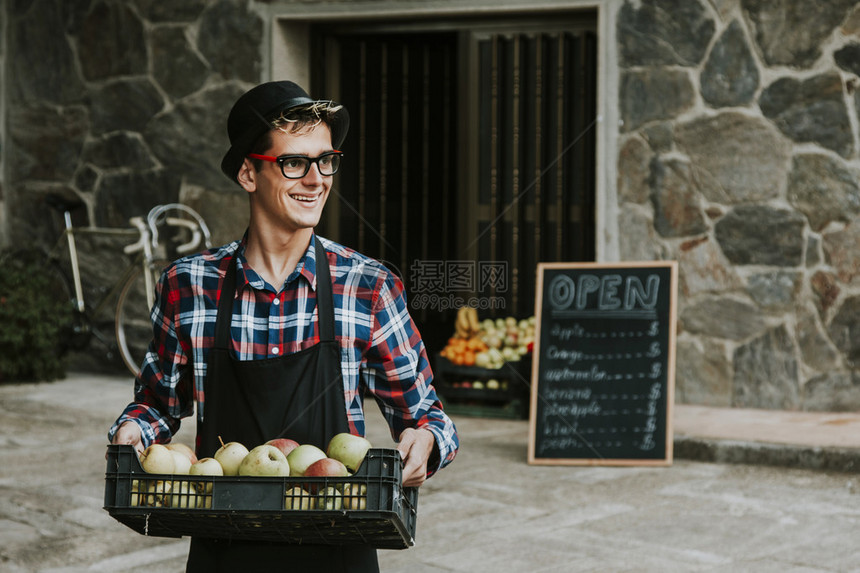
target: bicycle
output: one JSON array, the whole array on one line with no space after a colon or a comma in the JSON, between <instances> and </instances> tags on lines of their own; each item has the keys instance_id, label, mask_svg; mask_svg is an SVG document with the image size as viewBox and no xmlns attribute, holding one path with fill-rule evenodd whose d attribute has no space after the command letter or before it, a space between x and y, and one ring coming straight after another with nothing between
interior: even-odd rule
<instances>
[{"instance_id":1,"label":"bicycle","mask_svg":"<svg viewBox=\"0 0 860 573\"><path fill-rule=\"evenodd\" d=\"M46 260L56 278L57 290L67 296L72 305L73 318L61 352L85 349L94 337L107 348L107 358L114 361L117 353L126 367L135 377L139 372L152 334L150 317L155 295L155 285L164 268L176 257L196 251L202 245L211 249L211 235L206 222L194 209L179 203L158 205L152 208L145 217L131 217L129 228L111 228L88 226L74 226L71 212L84 204L80 201L71 201L61 196L54 194L46 196L46 203L63 216L64 228L53 247L46 254ZM123 253L135 257L109 288L100 287L103 294L95 304L87 304L82 281L77 239L85 235L127 237L136 237L135 241L122 248ZM100 328L101 320L114 299L113 338L108 337ZM62 256L68 256L71 278L61 262ZM170 228L172 232L167 234L164 228Z\"/></svg>"}]
</instances>

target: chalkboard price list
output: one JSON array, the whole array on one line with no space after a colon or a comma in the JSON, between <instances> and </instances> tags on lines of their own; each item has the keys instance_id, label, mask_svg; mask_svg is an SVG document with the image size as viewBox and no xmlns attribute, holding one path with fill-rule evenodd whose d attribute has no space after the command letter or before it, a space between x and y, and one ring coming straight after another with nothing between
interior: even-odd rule
<instances>
[{"instance_id":1,"label":"chalkboard price list","mask_svg":"<svg viewBox=\"0 0 860 573\"><path fill-rule=\"evenodd\" d=\"M574 458L596 460L661 460L667 457L667 418L669 391L668 375L672 325L670 315L671 267L626 268L591 268L581 269L544 269L537 364L538 386L534 413L532 455L536 458Z\"/></svg>"}]
</instances>

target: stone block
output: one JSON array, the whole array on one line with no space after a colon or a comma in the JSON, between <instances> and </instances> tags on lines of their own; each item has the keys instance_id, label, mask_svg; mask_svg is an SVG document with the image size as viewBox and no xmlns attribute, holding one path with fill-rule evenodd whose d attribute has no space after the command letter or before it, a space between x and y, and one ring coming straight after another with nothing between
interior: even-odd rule
<instances>
[{"instance_id":1,"label":"stone block","mask_svg":"<svg viewBox=\"0 0 860 573\"><path fill-rule=\"evenodd\" d=\"M834 31L844 20L855 4L855 0L829 0L825 9L812 9L807 0L787 0L776 2L762 2L758 0L742 0L741 4L744 13L750 21L750 29L755 31L755 40L767 64L774 67L785 66L793 68L809 68L821 57L821 47Z\"/></svg>"},{"instance_id":2,"label":"stone block","mask_svg":"<svg viewBox=\"0 0 860 573\"><path fill-rule=\"evenodd\" d=\"M854 140L847 108L844 97L842 77L836 72L830 72L804 79L785 77L776 80L764 89L759 98L759 105L764 115L768 118L786 135L798 143L816 143L845 157L849 157L853 150Z\"/></svg>"},{"instance_id":3,"label":"stone block","mask_svg":"<svg viewBox=\"0 0 860 573\"><path fill-rule=\"evenodd\" d=\"M839 281L849 286L860 286L860 217L855 217L849 224L842 228L823 233L822 237L823 249L826 261L834 270Z\"/></svg>"},{"instance_id":4,"label":"stone block","mask_svg":"<svg viewBox=\"0 0 860 573\"><path fill-rule=\"evenodd\" d=\"M682 310L680 317L681 326L684 331L713 337L739 341L746 339L763 331L766 327L763 315L756 306L743 300L727 296L709 296L691 304Z\"/></svg>"},{"instance_id":5,"label":"stone block","mask_svg":"<svg viewBox=\"0 0 860 573\"><path fill-rule=\"evenodd\" d=\"M679 288L682 295L687 298L706 292L716 293L734 290L742 285L737 273L713 240L706 236L682 243L676 255L679 265Z\"/></svg>"},{"instance_id":6,"label":"stone block","mask_svg":"<svg viewBox=\"0 0 860 573\"><path fill-rule=\"evenodd\" d=\"M768 265L786 267L796 267L802 265L805 242L804 234L805 218L795 211L763 205L748 205L736 207L715 224L715 236L728 260L737 265Z\"/></svg>"},{"instance_id":7,"label":"stone block","mask_svg":"<svg viewBox=\"0 0 860 573\"><path fill-rule=\"evenodd\" d=\"M726 344L704 337L698 337L682 334L677 341L676 364L676 401L681 403L720 407L730 407L732 398L732 366Z\"/></svg>"},{"instance_id":8,"label":"stone block","mask_svg":"<svg viewBox=\"0 0 860 573\"><path fill-rule=\"evenodd\" d=\"M675 118L693 107L695 100L695 90L687 71L667 68L651 68L646 70L627 71L622 73L619 95L620 114L623 121L623 131L632 131L647 123Z\"/></svg>"},{"instance_id":9,"label":"stone block","mask_svg":"<svg viewBox=\"0 0 860 573\"><path fill-rule=\"evenodd\" d=\"M700 76L702 98L712 107L734 107L747 105L752 101L758 88L760 76L756 62L746 38L742 25L738 20L734 20L719 38L710 53Z\"/></svg>"},{"instance_id":10,"label":"stone block","mask_svg":"<svg viewBox=\"0 0 860 573\"><path fill-rule=\"evenodd\" d=\"M94 3L81 25L76 37L78 58L84 78L90 81L144 73L148 65L147 45L145 39L143 23L132 8L125 2L112 2L101 0Z\"/></svg>"},{"instance_id":11,"label":"stone block","mask_svg":"<svg viewBox=\"0 0 860 573\"><path fill-rule=\"evenodd\" d=\"M624 2L619 11L616 29L621 66L665 65L694 66L701 62L717 26L706 8L699 1L679 0L653 0L648 2Z\"/></svg>"},{"instance_id":12,"label":"stone block","mask_svg":"<svg viewBox=\"0 0 860 573\"><path fill-rule=\"evenodd\" d=\"M836 311L829 325L828 330L831 338L836 346L842 353L848 362L851 368L860 369L860 295L855 295L846 298Z\"/></svg>"},{"instance_id":13,"label":"stone block","mask_svg":"<svg viewBox=\"0 0 860 573\"><path fill-rule=\"evenodd\" d=\"M795 353L793 341L785 326L779 326L737 348L734 353L734 377L733 406L745 408L796 410L800 403L800 390L798 361Z\"/></svg>"},{"instance_id":14,"label":"stone block","mask_svg":"<svg viewBox=\"0 0 860 573\"><path fill-rule=\"evenodd\" d=\"M653 160L650 180L651 188L651 200L654 207L654 227L663 237L684 237L703 233L708 229L702 209L700 198L689 162L675 158L658 157Z\"/></svg>"},{"instance_id":15,"label":"stone block","mask_svg":"<svg viewBox=\"0 0 860 573\"><path fill-rule=\"evenodd\" d=\"M810 380L804 385L803 400L803 409L809 411L838 412L855 412L860 411L860 374L856 371L852 372L834 371L825 373Z\"/></svg>"},{"instance_id":16,"label":"stone block","mask_svg":"<svg viewBox=\"0 0 860 573\"><path fill-rule=\"evenodd\" d=\"M717 115L701 117L678 124L675 130L675 141L680 150L690 157L699 190L707 200L717 203L731 204L746 203L771 199L778 196L786 181L786 164L791 154L789 142L766 120L737 112L723 112Z\"/></svg>"}]
</instances>

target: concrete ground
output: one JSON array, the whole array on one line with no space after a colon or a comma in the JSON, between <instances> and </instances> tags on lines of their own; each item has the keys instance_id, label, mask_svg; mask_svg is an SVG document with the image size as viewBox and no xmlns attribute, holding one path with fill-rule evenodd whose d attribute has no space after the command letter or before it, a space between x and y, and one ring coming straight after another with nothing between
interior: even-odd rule
<instances>
[{"instance_id":1,"label":"concrete ground","mask_svg":"<svg viewBox=\"0 0 860 573\"><path fill-rule=\"evenodd\" d=\"M458 459L420 488L416 545L408 550L380 550L381 571L417 573L465 572L718 572L860 572L860 477L860 414L766 412L678 406L674 408L675 460L670 467L624 467L532 466L527 464L528 421L455 416L462 444ZM75 374L60 382L0 386L0 572L123 572L141 567L157 572L183 572L188 540L142 537L114 520L103 510L106 429L131 397L132 383L127 377ZM376 446L387 447L392 444L379 416L372 418L369 436ZM186 443L193 441L194 425L188 425L176 438Z\"/></svg>"}]
</instances>

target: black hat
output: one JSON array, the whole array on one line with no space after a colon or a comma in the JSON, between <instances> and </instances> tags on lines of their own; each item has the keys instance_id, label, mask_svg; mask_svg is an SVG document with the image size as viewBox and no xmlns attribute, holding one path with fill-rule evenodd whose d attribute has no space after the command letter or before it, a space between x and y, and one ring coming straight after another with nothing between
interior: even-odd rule
<instances>
[{"instance_id":1,"label":"black hat","mask_svg":"<svg viewBox=\"0 0 860 573\"><path fill-rule=\"evenodd\" d=\"M252 145L264 134L273 127L270 122L286 111L295 107L315 103L329 103L314 100L298 85L290 81L274 81L258 85L241 96L233 106L228 117L227 130L231 145L221 162L222 172L234 182L241 166ZM332 144L336 150L342 145L349 127L349 117L345 108L341 106L328 123L332 136Z\"/></svg>"}]
</instances>

